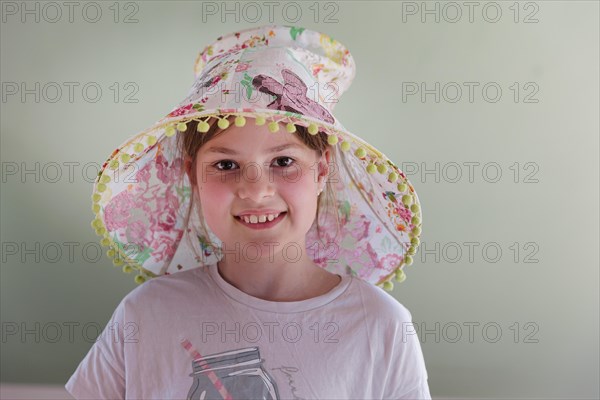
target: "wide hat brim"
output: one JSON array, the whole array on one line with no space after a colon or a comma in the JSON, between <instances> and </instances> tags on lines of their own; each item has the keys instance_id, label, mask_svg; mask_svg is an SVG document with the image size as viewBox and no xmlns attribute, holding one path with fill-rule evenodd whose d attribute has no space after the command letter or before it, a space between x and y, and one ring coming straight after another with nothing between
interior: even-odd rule
<instances>
[{"instance_id":1,"label":"wide hat brim","mask_svg":"<svg viewBox=\"0 0 600 400\"><path fill-rule=\"evenodd\" d=\"M306 250L316 264L335 274L350 274L389 290L393 288L392 280L402 282L405 278L403 267L410 264L420 242L422 218L418 196L403 172L384 154L344 128L331 112L335 103L327 100L333 92L337 99L349 86L354 76L354 62L348 50L338 42L321 33L300 28L281 26L266 26L238 32L220 38L198 55L195 67L196 80L187 97L168 114L151 127L129 139L112 152L102 167L94 186L92 198L95 216L92 225L115 265L122 266L125 272L137 271L136 282L140 283L150 278L211 264L219 260L219 251L207 243L220 244L219 239L210 230L205 238L197 228L199 221L194 218L186 229L184 223L192 192L177 146L177 136L184 134L190 121L199 121L198 130L205 130L208 122L219 121L221 127L228 125L229 117L235 117L235 125L266 124L274 134L290 134L299 126L307 127L310 134L325 132L337 165L329 179L336 193L335 215L319 219L319 235L314 222L306 237ZM309 94L311 88L315 89L314 96ZM330 221L339 221L335 227Z\"/></svg>"}]
</instances>

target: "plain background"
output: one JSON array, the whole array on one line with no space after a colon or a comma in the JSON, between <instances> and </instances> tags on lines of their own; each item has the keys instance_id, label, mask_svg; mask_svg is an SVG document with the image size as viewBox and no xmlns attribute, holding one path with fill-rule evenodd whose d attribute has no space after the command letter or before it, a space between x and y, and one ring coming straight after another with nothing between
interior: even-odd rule
<instances>
[{"instance_id":1,"label":"plain background","mask_svg":"<svg viewBox=\"0 0 600 400\"><path fill-rule=\"evenodd\" d=\"M408 172L424 210L422 244L404 283L396 285L392 294L412 312L422 343L432 396L495 398L599 398L598 264L599 236L598 1L555 1L478 3L470 23L467 6L457 3L463 14L455 23L456 9L443 2L427 2L427 8L440 10L438 23L434 13L421 20L424 2L345 2L297 3L301 13L297 21L294 7L283 15L284 2L276 2L273 23L302 26L324 32L348 46L357 64L357 77L336 108L336 115L348 129L372 143ZM86 22L81 13L87 2L80 2L70 23L67 7L58 2L63 14L55 23L56 9L38 1L40 20L29 14L25 22L3 8L1 31L1 78L3 85L1 121L2 188L1 193L1 319L2 323L1 382L64 384L91 347L97 326L103 327L120 300L135 287L133 276L124 274L104 256L94 261L97 238L90 226L92 178L95 170L119 144L164 116L185 97L193 82L193 64L199 51L219 36L237 30L270 23L266 4L257 1L263 15L254 23L255 10L230 1L226 6L239 14L206 15L201 2L147 1L128 3L99 2L103 15L97 23ZM439 103L434 94L403 97L407 85L423 83L432 90L439 81ZM40 98L7 94L14 83L32 88L40 81ZM83 85L101 86L102 95L95 103L93 86L84 97ZM77 82L72 103L65 82ZM476 82L471 103L466 82ZM65 243L76 242L72 259ZM62 96L54 102L56 84L62 88ZM40 171L21 176L21 169L36 169ZM405 13L412 6L418 7L416 16ZM498 8L503 12L498 22L492 22ZM124 101L135 88L134 103ZM94 8L87 8L87 18L94 18ZM132 12L135 23L122 22ZM495 86L503 90L496 102ZM121 10L115 24L115 8Z\"/></svg>"}]
</instances>

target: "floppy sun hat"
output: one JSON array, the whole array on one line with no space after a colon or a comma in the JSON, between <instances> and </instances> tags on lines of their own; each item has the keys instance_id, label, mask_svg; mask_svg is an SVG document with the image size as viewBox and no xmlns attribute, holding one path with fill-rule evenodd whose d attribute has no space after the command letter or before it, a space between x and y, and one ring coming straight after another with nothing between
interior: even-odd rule
<instances>
[{"instance_id":1,"label":"floppy sun hat","mask_svg":"<svg viewBox=\"0 0 600 400\"><path fill-rule=\"evenodd\" d=\"M312 135L325 134L336 165L329 180L336 197L330 213L335 213L336 224L313 224L306 236L307 251L316 264L332 273L353 275L389 291L393 289L393 281L402 282L405 278L403 267L410 264L420 242L422 218L417 194L403 172L384 154L344 128L331 112L338 98L350 86L355 74L355 63L349 51L339 42L324 34L299 27L271 25L248 29L220 37L199 54L194 65L195 81L187 97L170 112L151 127L132 137L112 152L102 167L94 184L92 199L95 217L92 224L114 265L121 266L126 273L138 272L134 281L141 283L151 278L212 264L220 260L217 246L222 242L209 230L207 238L197 228L200 217L193 218L186 227L185 216L191 202L192 190L177 143L177 136L187 134L203 135L216 122L221 130L230 126L230 119L238 128L247 124L266 125L273 135L291 134L303 126ZM197 125L195 133L187 131L190 121Z\"/></svg>"}]
</instances>

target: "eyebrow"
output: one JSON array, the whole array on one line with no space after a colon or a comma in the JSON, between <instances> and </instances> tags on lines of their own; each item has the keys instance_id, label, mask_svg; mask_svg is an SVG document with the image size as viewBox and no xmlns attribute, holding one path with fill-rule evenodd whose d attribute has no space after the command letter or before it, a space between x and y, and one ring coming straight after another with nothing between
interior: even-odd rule
<instances>
[{"instance_id":1,"label":"eyebrow","mask_svg":"<svg viewBox=\"0 0 600 400\"><path fill-rule=\"evenodd\" d=\"M298 148L302 149L303 147L302 145L295 143L289 143L273 147L267 150L270 153L274 153L290 148ZM220 153L234 155L239 154L234 150L224 147L214 146L207 149L207 153Z\"/></svg>"}]
</instances>

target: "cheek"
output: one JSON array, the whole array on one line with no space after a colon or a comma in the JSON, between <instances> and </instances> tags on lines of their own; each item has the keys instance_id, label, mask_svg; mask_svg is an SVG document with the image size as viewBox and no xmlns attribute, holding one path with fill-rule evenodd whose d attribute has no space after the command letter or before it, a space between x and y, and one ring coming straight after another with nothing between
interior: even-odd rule
<instances>
[{"instance_id":1,"label":"cheek","mask_svg":"<svg viewBox=\"0 0 600 400\"><path fill-rule=\"evenodd\" d=\"M316 188L317 186L311 173L302 175L295 176L291 179L287 179L281 178L276 181L277 186L277 190L281 196L285 198L289 202L296 205L296 209L300 208L304 210L308 210L313 202L316 209Z\"/></svg>"},{"instance_id":2,"label":"cheek","mask_svg":"<svg viewBox=\"0 0 600 400\"><path fill-rule=\"evenodd\" d=\"M205 204L212 208L223 209L222 205L227 203L232 197L232 192L228 186L223 184L219 182L211 181L207 181L199 184L198 193L203 205Z\"/></svg>"},{"instance_id":3,"label":"cheek","mask_svg":"<svg viewBox=\"0 0 600 400\"><path fill-rule=\"evenodd\" d=\"M228 192L227 185L223 183L218 174L211 170L208 164L199 160L196 171L197 182L196 183L199 196L202 200L203 205L209 206L214 204L218 204L226 198Z\"/></svg>"}]
</instances>

